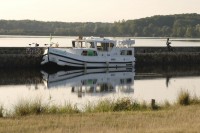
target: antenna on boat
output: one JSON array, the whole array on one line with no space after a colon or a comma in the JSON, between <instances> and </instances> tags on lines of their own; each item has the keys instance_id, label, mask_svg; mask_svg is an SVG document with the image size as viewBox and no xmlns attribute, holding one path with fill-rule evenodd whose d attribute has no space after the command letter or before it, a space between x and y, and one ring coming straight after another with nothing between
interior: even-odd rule
<instances>
[{"instance_id":1,"label":"antenna on boat","mask_svg":"<svg viewBox=\"0 0 200 133\"><path fill-rule=\"evenodd\" d=\"M50 32L50 45L52 42L53 37L52 36Z\"/></svg>"}]
</instances>

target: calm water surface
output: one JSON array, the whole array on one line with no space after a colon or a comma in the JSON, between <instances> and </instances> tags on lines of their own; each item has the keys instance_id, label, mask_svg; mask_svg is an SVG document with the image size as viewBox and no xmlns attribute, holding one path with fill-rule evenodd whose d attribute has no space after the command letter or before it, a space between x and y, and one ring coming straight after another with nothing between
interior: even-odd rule
<instances>
[{"instance_id":1,"label":"calm water surface","mask_svg":"<svg viewBox=\"0 0 200 133\"><path fill-rule=\"evenodd\" d=\"M159 102L164 102L166 99L170 102L175 102L178 94L182 90L186 90L195 95L200 96L200 68L174 68L166 69L154 67L150 69L147 65L144 69L94 69L84 70L66 70L51 72L44 70L0 70L1 73L0 78L0 105L2 105L9 110L21 100L26 99L31 100L41 98L43 103L54 104L64 104L68 102L75 104L80 108L88 102L95 102L105 98L114 99L122 97L129 97L141 101L146 100L144 101L150 102L152 98ZM30 43L39 43L41 47L42 45L51 41L48 36L41 37L31 36L0 36L0 47L26 47ZM136 42L136 46L165 46L166 38L135 38ZM200 46L200 39L188 39L174 38L172 42L172 46ZM60 44L60 46L71 46L71 40L77 37L53 37L52 41ZM123 38L114 38L118 40Z\"/></svg>"},{"instance_id":2,"label":"calm water surface","mask_svg":"<svg viewBox=\"0 0 200 133\"><path fill-rule=\"evenodd\" d=\"M68 102L75 104L79 107L83 107L86 103L91 102L95 102L101 100L105 98L114 99L125 97L129 97L136 100L150 102L152 98L161 103L167 100L172 103L175 102L178 94L182 90L190 91L189 92L194 95L200 96L200 90L199 86L200 82L200 70L189 69L187 70L166 70L161 71L158 69L148 71L142 70L128 69L89 69L87 70L65 70L59 71L52 73L47 72L43 70L1 70L0 85L0 104L7 108L11 108L15 105L21 100L27 99L31 100L40 98L44 103L62 105Z\"/></svg>"},{"instance_id":3,"label":"calm water surface","mask_svg":"<svg viewBox=\"0 0 200 133\"><path fill-rule=\"evenodd\" d=\"M40 44L41 48L42 47L46 46L43 44L49 44L50 42L50 37L48 36L14 36L0 35L0 47L26 47L30 46L27 44L36 43ZM135 39L136 43L135 42L135 46L166 46L166 38L138 38L130 37L131 39ZM200 38L171 38L172 44L170 45L175 46L200 46ZM57 43L62 47L71 47L71 42L72 40L78 38L73 36L72 37L68 36L67 37L61 36L55 36L54 38L53 36L52 42ZM125 37L108 37L117 40L126 39Z\"/></svg>"}]
</instances>

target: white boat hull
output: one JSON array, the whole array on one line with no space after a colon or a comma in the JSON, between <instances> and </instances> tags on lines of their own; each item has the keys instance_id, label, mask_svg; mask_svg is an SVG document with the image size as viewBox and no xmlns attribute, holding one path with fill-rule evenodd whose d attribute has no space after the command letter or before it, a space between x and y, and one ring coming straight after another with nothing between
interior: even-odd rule
<instances>
[{"instance_id":1,"label":"white boat hull","mask_svg":"<svg viewBox=\"0 0 200 133\"><path fill-rule=\"evenodd\" d=\"M44 64L50 62L56 63L57 65L62 66L74 67L83 68L111 68L128 67L134 67L135 63L135 57L133 56L126 58L128 57L114 57L96 56L91 56L93 57L77 55L70 53L58 54L60 53L55 52L55 49L49 48L47 53L43 58L43 62L40 64Z\"/></svg>"},{"instance_id":2,"label":"white boat hull","mask_svg":"<svg viewBox=\"0 0 200 133\"><path fill-rule=\"evenodd\" d=\"M109 39L103 38L95 38L91 37L91 38L80 39L73 41L72 42L72 48L62 48L50 47L45 51L44 55L43 60L40 64L45 64L49 62L51 62L55 63L60 66L78 67L81 68L109 68L130 67L134 67L135 62L134 51L134 47L131 47L131 44L134 44L135 41L128 39L130 40L119 41L117 44L117 41Z\"/></svg>"}]
</instances>

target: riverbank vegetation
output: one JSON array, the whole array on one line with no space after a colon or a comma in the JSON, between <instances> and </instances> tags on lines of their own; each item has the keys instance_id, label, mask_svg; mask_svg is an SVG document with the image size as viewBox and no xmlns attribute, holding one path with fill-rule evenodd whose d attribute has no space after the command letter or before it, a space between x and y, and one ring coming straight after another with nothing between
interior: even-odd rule
<instances>
[{"instance_id":1,"label":"riverbank vegetation","mask_svg":"<svg viewBox=\"0 0 200 133\"><path fill-rule=\"evenodd\" d=\"M177 99L176 103L172 104L166 102L161 105L156 104L157 108L152 108L152 106L146 103L140 103L133 101L129 98L124 98L113 101L105 100L101 101L95 105L88 103L89 105L85 106L86 111L78 111L76 106L68 104L64 108L59 106L51 106L51 108L46 109L42 108L44 107L39 100L35 100L31 102L26 102L22 101L17 105L16 105L14 110L15 114L9 117L0 118L0 132L14 132L12 133L25 132L29 133L34 132L53 132L57 133L66 132L95 132L99 133L104 132L144 132L160 132L198 132L200 127L199 120L200 122L199 112L200 114L200 98L193 96L186 91L181 91ZM25 113L23 112L29 109L30 113ZM42 112L42 110L51 111L49 112ZM62 109L67 111L61 111ZM20 117L25 116L27 117Z\"/></svg>"},{"instance_id":2,"label":"riverbank vegetation","mask_svg":"<svg viewBox=\"0 0 200 133\"><path fill-rule=\"evenodd\" d=\"M139 19L133 20L122 20L114 23L90 22L47 22L32 20L0 20L0 34L3 35L49 35L51 34L57 36L59 35L64 36L77 36L81 35L88 36L120 36L143 37L196 37L200 37L200 23L199 25L200 18L200 14L175 14L177 15L156 16Z\"/></svg>"},{"instance_id":3,"label":"riverbank vegetation","mask_svg":"<svg viewBox=\"0 0 200 133\"><path fill-rule=\"evenodd\" d=\"M157 103L153 98L150 104L144 101L143 102L139 102L130 98L127 97L118 99L108 99L100 100L99 102L95 103L90 102L86 104L81 108L79 108L75 105L70 104L72 103L67 103L64 105L60 105L44 104L40 98L39 99L31 100L21 100L14 106L13 111L9 111L5 109L4 109L2 105L0 107L0 117L15 117L31 115L53 114L77 114L92 113L113 112L119 112L140 111L144 111L165 110L171 108L178 107L176 106L196 105L200 105L200 98L196 96L191 96L191 94L187 91L181 91L178 96L176 102L172 104L167 101L163 103Z\"/></svg>"},{"instance_id":4,"label":"riverbank vegetation","mask_svg":"<svg viewBox=\"0 0 200 133\"><path fill-rule=\"evenodd\" d=\"M10 133L8 132L17 133L25 132L28 133L38 132L47 133L55 133L72 132L93 133L91 132L100 133L121 133L123 132L128 133L137 132L142 133L146 132L151 133L155 133L178 132L184 133L195 132L199 132L200 125L199 121L200 121L199 113L200 115L200 106L194 105L189 106L185 106L170 108L172 109L153 111L139 111L117 112L101 113L103 112L96 113L72 114L68 114L50 115L52 114L44 115L32 115L24 117L4 118L0 118L0 133Z\"/></svg>"}]
</instances>

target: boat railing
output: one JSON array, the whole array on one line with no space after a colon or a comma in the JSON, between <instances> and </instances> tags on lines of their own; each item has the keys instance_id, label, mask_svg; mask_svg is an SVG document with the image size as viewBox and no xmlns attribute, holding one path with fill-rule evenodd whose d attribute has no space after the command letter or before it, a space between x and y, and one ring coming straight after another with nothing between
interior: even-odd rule
<instances>
[{"instance_id":1,"label":"boat railing","mask_svg":"<svg viewBox=\"0 0 200 133\"><path fill-rule=\"evenodd\" d=\"M133 44L135 44L135 40L128 39L126 40L122 40L118 41L116 46L122 48L126 48L133 47Z\"/></svg>"}]
</instances>

